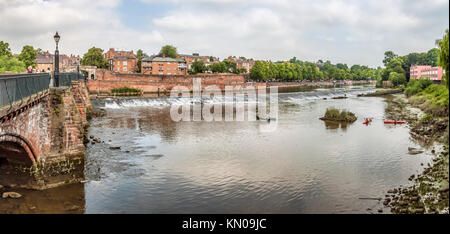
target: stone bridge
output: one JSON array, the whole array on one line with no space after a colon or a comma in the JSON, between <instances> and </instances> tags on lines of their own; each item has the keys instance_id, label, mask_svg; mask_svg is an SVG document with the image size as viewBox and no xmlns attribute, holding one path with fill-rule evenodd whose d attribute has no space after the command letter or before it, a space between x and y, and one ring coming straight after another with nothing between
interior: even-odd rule
<instances>
[{"instance_id":1,"label":"stone bridge","mask_svg":"<svg viewBox=\"0 0 450 234\"><path fill-rule=\"evenodd\" d=\"M87 113L92 109L84 79L71 81L70 85L63 87L38 89L36 93L31 92L27 93L25 89L17 88L14 95L12 86L5 81L2 88L3 79L0 75L0 94L0 98L8 96L11 102L7 105L0 106L0 184L4 186L10 185L27 188L42 189L54 187L62 184L80 181L84 175L84 153L85 147L83 143L86 138ZM29 78L24 78L27 83L37 83ZM50 80L49 76L38 78ZM26 97L23 93L32 94Z\"/></svg>"}]
</instances>

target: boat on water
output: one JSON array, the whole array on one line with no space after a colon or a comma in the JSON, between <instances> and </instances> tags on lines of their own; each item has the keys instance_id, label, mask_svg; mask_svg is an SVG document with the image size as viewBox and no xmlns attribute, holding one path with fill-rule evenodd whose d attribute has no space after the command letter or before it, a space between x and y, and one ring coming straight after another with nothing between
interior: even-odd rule
<instances>
[{"instance_id":1,"label":"boat on water","mask_svg":"<svg viewBox=\"0 0 450 234\"><path fill-rule=\"evenodd\" d=\"M372 120L370 119L366 119L363 123L363 124L367 124L366 125L372 122Z\"/></svg>"},{"instance_id":2,"label":"boat on water","mask_svg":"<svg viewBox=\"0 0 450 234\"><path fill-rule=\"evenodd\" d=\"M384 121L385 124L403 124L407 122L404 121Z\"/></svg>"}]
</instances>

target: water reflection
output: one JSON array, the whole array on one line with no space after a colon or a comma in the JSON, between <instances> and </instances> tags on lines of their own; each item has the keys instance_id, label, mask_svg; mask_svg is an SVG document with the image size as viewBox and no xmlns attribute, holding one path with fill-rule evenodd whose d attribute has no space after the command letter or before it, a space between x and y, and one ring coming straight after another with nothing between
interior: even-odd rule
<instances>
[{"instance_id":1,"label":"water reflection","mask_svg":"<svg viewBox=\"0 0 450 234\"><path fill-rule=\"evenodd\" d=\"M339 128L343 130L344 131L348 130L347 129L347 125L348 127L349 123L341 122L329 121L325 120L322 122L324 122L326 129L335 130L335 129L339 129Z\"/></svg>"},{"instance_id":2,"label":"water reflection","mask_svg":"<svg viewBox=\"0 0 450 234\"><path fill-rule=\"evenodd\" d=\"M380 98L357 98L356 94L365 90L354 90L336 89L305 93L280 94L278 127L275 132L265 133L259 131L259 126L268 121L218 122L173 122L169 115L170 100L126 100L95 104L100 107L108 106L106 118L91 121L90 134L105 140L105 144L88 145L88 155L87 177L93 182L86 184L86 213L300 213L366 213L368 207L383 206L375 201L365 201L357 198L384 196L384 192L392 187L407 183L407 178L418 170L421 162L427 163L429 158L424 155L411 157L407 152L407 148L416 144L409 140L409 130L404 126L389 128L382 124L386 103ZM350 125L319 121L327 107L352 110L360 120L370 115L375 120L369 127L357 122ZM348 99L338 100L323 97L347 94ZM121 146L121 150L110 150L109 146Z\"/></svg>"},{"instance_id":3,"label":"water reflection","mask_svg":"<svg viewBox=\"0 0 450 234\"><path fill-rule=\"evenodd\" d=\"M11 191L20 193L23 197L16 199L0 199L0 213L7 214L22 214L26 213L31 214L80 214L85 213L86 204L85 199L85 191L84 184L79 184L74 184L62 186L57 188L40 191L22 189L12 188L6 188L0 189L0 193Z\"/></svg>"}]
</instances>

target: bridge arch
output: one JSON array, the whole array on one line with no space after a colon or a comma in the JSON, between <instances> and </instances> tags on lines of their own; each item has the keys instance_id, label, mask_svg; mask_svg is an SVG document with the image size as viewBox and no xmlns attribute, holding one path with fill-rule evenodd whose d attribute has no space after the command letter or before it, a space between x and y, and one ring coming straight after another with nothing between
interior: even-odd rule
<instances>
[{"instance_id":1,"label":"bridge arch","mask_svg":"<svg viewBox=\"0 0 450 234\"><path fill-rule=\"evenodd\" d=\"M30 164L34 164L37 160L37 155L35 149L29 141L23 137L16 134L6 133L4 134L0 134L0 158L5 158L14 160L19 161L22 163Z\"/></svg>"}]
</instances>

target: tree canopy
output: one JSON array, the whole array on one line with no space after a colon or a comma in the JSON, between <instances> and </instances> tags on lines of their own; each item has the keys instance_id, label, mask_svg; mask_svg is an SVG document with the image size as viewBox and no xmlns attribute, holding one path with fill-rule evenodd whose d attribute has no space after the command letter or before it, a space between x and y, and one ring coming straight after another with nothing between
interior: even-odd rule
<instances>
[{"instance_id":1,"label":"tree canopy","mask_svg":"<svg viewBox=\"0 0 450 234\"><path fill-rule=\"evenodd\" d=\"M324 62L322 61L317 64L298 60L294 57L287 62L279 62L275 63L263 61L256 61L254 65L250 70L250 78L256 80L278 79L283 81L304 80L331 79L342 80L347 79L352 80L375 79L379 76L379 72L375 69L359 65L353 65L350 70L346 64L339 63L334 65L329 61Z\"/></svg>"},{"instance_id":2,"label":"tree canopy","mask_svg":"<svg viewBox=\"0 0 450 234\"><path fill-rule=\"evenodd\" d=\"M11 49L9 47L9 43L2 41L0 41L0 56L4 56L4 55L8 56L12 56Z\"/></svg>"},{"instance_id":3,"label":"tree canopy","mask_svg":"<svg viewBox=\"0 0 450 234\"><path fill-rule=\"evenodd\" d=\"M191 74L204 73L207 69L203 61L201 60L197 60L195 61L191 64L191 68L190 72Z\"/></svg>"},{"instance_id":4,"label":"tree canopy","mask_svg":"<svg viewBox=\"0 0 450 234\"><path fill-rule=\"evenodd\" d=\"M449 85L449 32L448 28L445 32L443 39L437 41L437 44L440 50L438 58L438 63L445 71L444 80L447 86L448 89Z\"/></svg>"},{"instance_id":5,"label":"tree canopy","mask_svg":"<svg viewBox=\"0 0 450 234\"><path fill-rule=\"evenodd\" d=\"M24 46L21 53L19 54L18 59L24 63L25 63L26 67L30 66L35 67L36 65L36 61L37 53L33 46L27 45L25 46Z\"/></svg>"},{"instance_id":6,"label":"tree canopy","mask_svg":"<svg viewBox=\"0 0 450 234\"><path fill-rule=\"evenodd\" d=\"M88 66L97 66L97 68L108 68L109 66L108 61L104 58L103 54L103 50L99 48L93 47L89 49L87 53L84 54L82 59L81 60L81 65Z\"/></svg>"},{"instance_id":7,"label":"tree canopy","mask_svg":"<svg viewBox=\"0 0 450 234\"><path fill-rule=\"evenodd\" d=\"M160 55L165 54L166 57L177 58L177 51L176 47L175 47L171 45L166 45L162 47L160 53L159 53Z\"/></svg>"},{"instance_id":8,"label":"tree canopy","mask_svg":"<svg viewBox=\"0 0 450 234\"><path fill-rule=\"evenodd\" d=\"M5 55L1 55L0 58L0 74L7 72L12 72L16 73L19 72L24 72L26 69L25 63L11 56Z\"/></svg>"}]
</instances>

